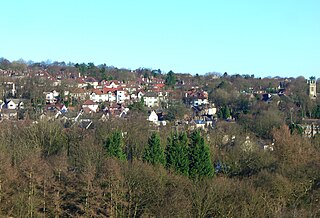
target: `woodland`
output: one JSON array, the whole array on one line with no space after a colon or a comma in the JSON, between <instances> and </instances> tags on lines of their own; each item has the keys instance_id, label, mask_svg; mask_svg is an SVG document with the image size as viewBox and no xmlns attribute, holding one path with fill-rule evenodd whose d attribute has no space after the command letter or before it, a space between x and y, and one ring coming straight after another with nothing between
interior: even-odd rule
<instances>
[{"instance_id":1,"label":"woodland","mask_svg":"<svg viewBox=\"0 0 320 218\"><path fill-rule=\"evenodd\" d=\"M319 217L320 177L319 165L320 149L319 138L309 139L297 134L291 134L287 125L271 131L272 136L275 140L275 150L271 152L258 149L248 151L241 149L241 145L222 145L222 136L227 132L233 131L239 136L244 133L235 125L232 130L222 123L216 129L205 134L199 131L186 131L176 132L165 130L159 132L150 130L145 122L138 123L132 118L125 127L116 122L103 123L94 130L90 131L74 127L65 130L59 123L42 121L36 125L1 123L0 165L0 212L3 216L22 217L315 217ZM128 133L123 136L124 131Z\"/></svg>"}]
</instances>

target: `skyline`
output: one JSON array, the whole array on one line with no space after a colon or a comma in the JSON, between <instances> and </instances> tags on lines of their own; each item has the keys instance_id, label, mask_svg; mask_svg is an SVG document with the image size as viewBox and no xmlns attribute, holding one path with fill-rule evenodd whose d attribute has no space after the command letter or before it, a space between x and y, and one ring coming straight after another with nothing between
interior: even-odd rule
<instances>
[{"instance_id":1,"label":"skyline","mask_svg":"<svg viewBox=\"0 0 320 218\"><path fill-rule=\"evenodd\" d=\"M0 38L0 56L12 60L24 59L37 62L46 60L84 63L93 62L97 65L105 63L120 68L136 69L142 67L161 70L167 72L171 70L178 73L204 74L208 72L216 72L232 74L253 74L257 77L278 76L286 77L309 76L317 76L320 69L320 64L318 60L320 48L320 26L317 22L320 18L319 10L320 3L314 0L304 1L290 1L286 0L279 2L274 0L266 2L250 1L226 1L222 2L214 1L181 1L171 2L167 0L159 2L153 2L140 0L134 2L122 0L117 2L101 1L93 1L89 4L72 0L65 2L61 0L43 3L35 0L26 2L17 0L5 1L2 5L3 11L0 15L3 25L3 33Z\"/></svg>"}]
</instances>

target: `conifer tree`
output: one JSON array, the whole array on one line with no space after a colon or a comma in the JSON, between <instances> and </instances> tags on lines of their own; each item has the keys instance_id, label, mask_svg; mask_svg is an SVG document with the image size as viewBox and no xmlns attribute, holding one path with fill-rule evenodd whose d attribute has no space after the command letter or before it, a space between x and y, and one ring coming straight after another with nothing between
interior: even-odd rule
<instances>
[{"instance_id":1,"label":"conifer tree","mask_svg":"<svg viewBox=\"0 0 320 218\"><path fill-rule=\"evenodd\" d=\"M189 159L190 163L189 164L189 173L190 177L195 179L203 177L210 176L209 177L213 175L213 166L211 162L210 153L209 147L206 144L203 137L200 135L200 131L196 130L191 134L190 138Z\"/></svg>"},{"instance_id":2,"label":"conifer tree","mask_svg":"<svg viewBox=\"0 0 320 218\"><path fill-rule=\"evenodd\" d=\"M164 151L161 145L160 138L159 134L154 132L148 140L148 144L144 152L143 159L143 160L152 164L155 165L161 164L164 165L165 163Z\"/></svg>"},{"instance_id":3,"label":"conifer tree","mask_svg":"<svg viewBox=\"0 0 320 218\"><path fill-rule=\"evenodd\" d=\"M184 132L179 135L177 134L172 135L168 140L168 144L166 148L165 155L166 153L166 167L174 169L177 172L183 175L188 175L189 168L188 145L188 139L186 133Z\"/></svg>"},{"instance_id":4,"label":"conifer tree","mask_svg":"<svg viewBox=\"0 0 320 218\"><path fill-rule=\"evenodd\" d=\"M114 131L111 136L105 141L104 146L106 150L106 153L110 156L118 158L122 160L126 159L126 156L123 150L124 144L122 137L122 135L120 131Z\"/></svg>"}]
</instances>

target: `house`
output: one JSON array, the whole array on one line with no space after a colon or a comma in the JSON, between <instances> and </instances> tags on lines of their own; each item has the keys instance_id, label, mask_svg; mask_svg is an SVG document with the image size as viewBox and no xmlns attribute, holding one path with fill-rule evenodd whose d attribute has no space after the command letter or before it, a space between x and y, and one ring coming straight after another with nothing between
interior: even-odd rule
<instances>
[{"instance_id":1,"label":"house","mask_svg":"<svg viewBox=\"0 0 320 218\"><path fill-rule=\"evenodd\" d=\"M94 113L98 112L98 104L97 104L91 100L89 100L85 101L82 105L82 109L83 107L84 112L89 113L95 112Z\"/></svg>"},{"instance_id":2,"label":"house","mask_svg":"<svg viewBox=\"0 0 320 218\"><path fill-rule=\"evenodd\" d=\"M89 85L85 82L84 78L78 78L77 81L77 87L80 88L85 88Z\"/></svg>"},{"instance_id":3,"label":"house","mask_svg":"<svg viewBox=\"0 0 320 218\"><path fill-rule=\"evenodd\" d=\"M212 106L207 109L206 111L207 115L212 116L216 114L217 113L217 109L213 103Z\"/></svg>"},{"instance_id":4,"label":"house","mask_svg":"<svg viewBox=\"0 0 320 218\"><path fill-rule=\"evenodd\" d=\"M116 102L117 98L116 95L116 91L119 89L115 88L110 88L104 87L103 89L103 93L106 94L106 98L107 100L105 101L110 102Z\"/></svg>"},{"instance_id":5,"label":"house","mask_svg":"<svg viewBox=\"0 0 320 218\"><path fill-rule=\"evenodd\" d=\"M24 107L24 103L19 99L7 99L5 102L4 108L9 109L15 110L19 109L23 109Z\"/></svg>"},{"instance_id":6,"label":"house","mask_svg":"<svg viewBox=\"0 0 320 218\"><path fill-rule=\"evenodd\" d=\"M103 92L103 88L102 90L100 89L96 89L92 90L92 91L90 95L90 99L95 102L104 102L108 101L108 94Z\"/></svg>"},{"instance_id":7,"label":"house","mask_svg":"<svg viewBox=\"0 0 320 218\"><path fill-rule=\"evenodd\" d=\"M118 88L119 84L119 81L115 80L113 80L111 81L104 86L107 88L112 88L110 89Z\"/></svg>"},{"instance_id":8,"label":"house","mask_svg":"<svg viewBox=\"0 0 320 218\"><path fill-rule=\"evenodd\" d=\"M47 104L51 104L57 102L59 96L59 92L58 92L54 90L50 92L44 92L44 93L46 97L45 96L46 102Z\"/></svg>"},{"instance_id":9,"label":"house","mask_svg":"<svg viewBox=\"0 0 320 218\"><path fill-rule=\"evenodd\" d=\"M128 99L127 94L124 90L116 90L115 94L116 96L116 102L120 104L123 103L124 103L124 101Z\"/></svg>"},{"instance_id":10,"label":"house","mask_svg":"<svg viewBox=\"0 0 320 218\"><path fill-rule=\"evenodd\" d=\"M151 115L149 115L147 120L151 122L156 123L158 122L158 116L154 110L152 110L150 114Z\"/></svg>"},{"instance_id":11,"label":"house","mask_svg":"<svg viewBox=\"0 0 320 218\"><path fill-rule=\"evenodd\" d=\"M194 123L196 129L200 128L201 129L205 129L206 123L204 120L195 120Z\"/></svg>"},{"instance_id":12,"label":"house","mask_svg":"<svg viewBox=\"0 0 320 218\"><path fill-rule=\"evenodd\" d=\"M188 105L198 106L205 105L209 104L208 97L208 93L206 91L202 91L198 92L194 89L192 89L185 93L185 103L190 104Z\"/></svg>"},{"instance_id":13,"label":"house","mask_svg":"<svg viewBox=\"0 0 320 218\"><path fill-rule=\"evenodd\" d=\"M97 87L99 84L97 80L95 78L91 77L85 77L85 79L84 80L88 87L88 85L89 85L93 87L93 88L97 88Z\"/></svg>"},{"instance_id":14,"label":"house","mask_svg":"<svg viewBox=\"0 0 320 218\"><path fill-rule=\"evenodd\" d=\"M153 87L155 90L160 90L164 88L165 84L161 83L156 83L158 84L154 84Z\"/></svg>"},{"instance_id":15,"label":"house","mask_svg":"<svg viewBox=\"0 0 320 218\"><path fill-rule=\"evenodd\" d=\"M301 124L300 125L303 129L303 135L310 138L316 136L314 135L320 134L320 119L303 119Z\"/></svg>"},{"instance_id":16,"label":"house","mask_svg":"<svg viewBox=\"0 0 320 218\"><path fill-rule=\"evenodd\" d=\"M155 107L159 106L158 97L157 93L153 92L147 92L144 96L144 100L145 106L150 107Z\"/></svg>"},{"instance_id":17,"label":"house","mask_svg":"<svg viewBox=\"0 0 320 218\"><path fill-rule=\"evenodd\" d=\"M164 120L163 119L162 113L157 114L154 110L152 110L149 115L147 119L149 121L158 126L162 125L164 126L166 125L166 121Z\"/></svg>"}]
</instances>

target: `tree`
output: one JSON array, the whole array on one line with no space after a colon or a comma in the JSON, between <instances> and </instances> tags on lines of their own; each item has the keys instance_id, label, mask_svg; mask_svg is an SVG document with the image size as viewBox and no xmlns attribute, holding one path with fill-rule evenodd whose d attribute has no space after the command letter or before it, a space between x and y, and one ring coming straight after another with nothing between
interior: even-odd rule
<instances>
[{"instance_id":1,"label":"tree","mask_svg":"<svg viewBox=\"0 0 320 218\"><path fill-rule=\"evenodd\" d=\"M188 112L188 108L181 102L177 102L171 103L169 101L169 105L167 109L167 115L165 116L166 120L172 121L178 119L183 119L184 115Z\"/></svg>"},{"instance_id":2,"label":"tree","mask_svg":"<svg viewBox=\"0 0 320 218\"><path fill-rule=\"evenodd\" d=\"M189 174L191 178L195 179L203 177L208 177L213 176L213 166L211 162L210 151L208 146L205 142L203 137L200 135L200 131L196 130L192 134L191 133L189 147L190 145L189 158L190 163L189 166Z\"/></svg>"},{"instance_id":3,"label":"tree","mask_svg":"<svg viewBox=\"0 0 320 218\"><path fill-rule=\"evenodd\" d=\"M165 80L165 84L169 86L171 86L175 85L176 81L176 77L173 71L170 70L166 76Z\"/></svg>"},{"instance_id":4,"label":"tree","mask_svg":"<svg viewBox=\"0 0 320 218\"><path fill-rule=\"evenodd\" d=\"M143 96L140 101L136 102L131 103L133 104L128 105L128 108L132 111L134 111L145 112L146 110L144 103L144 101Z\"/></svg>"},{"instance_id":5,"label":"tree","mask_svg":"<svg viewBox=\"0 0 320 218\"><path fill-rule=\"evenodd\" d=\"M168 138L168 143L166 147L165 153L166 157L166 167L170 169L174 169L177 172L183 175L188 175L189 173L189 169L188 148L188 140L187 136L185 132L184 132L179 135L177 133Z\"/></svg>"},{"instance_id":6,"label":"tree","mask_svg":"<svg viewBox=\"0 0 320 218\"><path fill-rule=\"evenodd\" d=\"M163 164L161 165L165 164L165 160L164 153L163 149L161 145L160 138L159 134L154 132L151 136L148 141L148 144L146 148L143 156L143 160L150 163L154 165Z\"/></svg>"},{"instance_id":7,"label":"tree","mask_svg":"<svg viewBox=\"0 0 320 218\"><path fill-rule=\"evenodd\" d=\"M105 141L104 146L106 150L106 153L110 156L118 158L122 160L126 159L126 156L123 150L124 145L123 141L122 134L118 129L117 131L113 132L111 136Z\"/></svg>"},{"instance_id":8,"label":"tree","mask_svg":"<svg viewBox=\"0 0 320 218\"><path fill-rule=\"evenodd\" d=\"M25 128L24 131L24 136L26 140L25 141L26 145L31 146L37 147L42 149L42 154L46 157L60 153L62 150L64 145L66 145L66 137L61 125L57 122L41 121L38 123L33 125L29 128Z\"/></svg>"},{"instance_id":9,"label":"tree","mask_svg":"<svg viewBox=\"0 0 320 218\"><path fill-rule=\"evenodd\" d=\"M231 116L229 107L226 105L220 109L219 113L219 117L225 119L231 118L229 117Z\"/></svg>"},{"instance_id":10,"label":"tree","mask_svg":"<svg viewBox=\"0 0 320 218\"><path fill-rule=\"evenodd\" d=\"M314 107L313 112L314 113L312 113L314 118L319 119L320 119L320 105L316 105L318 106Z\"/></svg>"}]
</instances>

